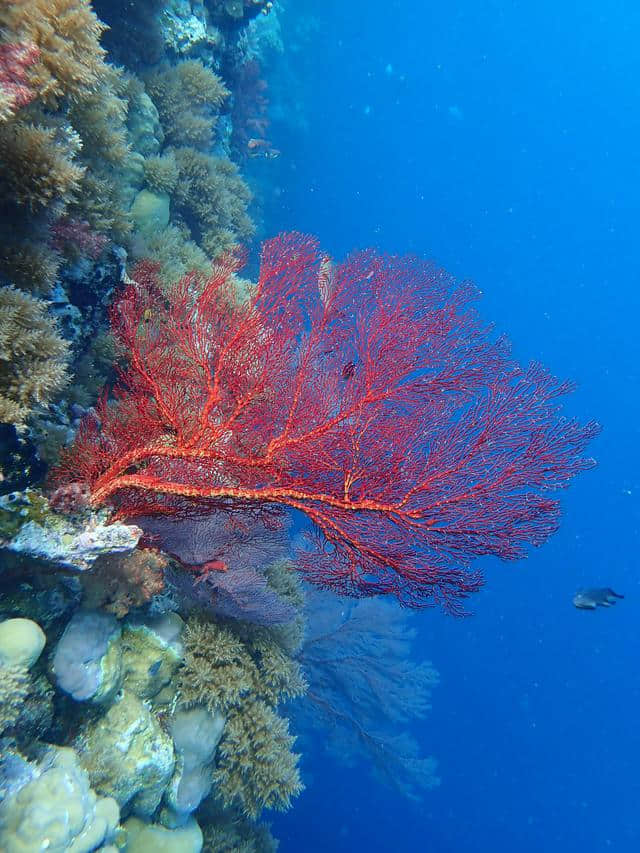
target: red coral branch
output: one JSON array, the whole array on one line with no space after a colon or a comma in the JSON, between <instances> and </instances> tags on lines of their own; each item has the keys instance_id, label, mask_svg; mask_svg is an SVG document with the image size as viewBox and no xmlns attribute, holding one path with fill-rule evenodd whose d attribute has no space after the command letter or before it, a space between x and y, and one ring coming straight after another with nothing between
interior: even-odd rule
<instances>
[{"instance_id":1,"label":"red coral branch","mask_svg":"<svg viewBox=\"0 0 640 853\"><path fill-rule=\"evenodd\" d=\"M505 339L494 339L469 305L477 293L421 259L381 256L372 251L354 254L340 265L332 265L311 237L288 233L264 244L258 284L249 303L236 303L231 278L239 263L228 255L198 289L192 275L179 282L168 299L155 287L151 268L123 293L112 311L113 332L130 353L130 364L118 387L115 403L102 402L97 416L82 428L66 464L74 479L90 483L93 504L113 503L121 516L242 509L279 504L303 511L315 525L319 549L300 554L299 566L314 583L353 595L391 594L412 607L438 602L453 610L481 584L480 574L469 570L473 558L489 554L512 560L524 556L526 544L540 545L558 527L559 507L551 493L594 462L580 455L599 428L593 422L583 426L559 416L557 399L572 388L535 364L523 369L511 360Z\"/></svg>"}]
</instances>

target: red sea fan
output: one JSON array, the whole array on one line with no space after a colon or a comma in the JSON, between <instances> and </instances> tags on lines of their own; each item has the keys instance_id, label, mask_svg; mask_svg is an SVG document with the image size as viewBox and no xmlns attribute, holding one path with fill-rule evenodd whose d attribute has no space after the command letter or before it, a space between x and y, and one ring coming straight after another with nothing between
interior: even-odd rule
<instances>
[{"instance_id":1,"label":"red sea fan","mask_svg":"<svg viewBox=\"0 0 640 853\"><path fill-rule=\"evenodd\" d=\"M559 398L571 389L535 363L523 369L511 359L505 339L495 339L470 306L477 291L416 257L389 257L365 250L334 266L311 237L287 233L264 244L259 281L248 303L236 301L231 276L240 264L229 255L204 283L189 275L165 298L148 272L123 292L112 312L113 333L130 353L130 364L117 389L115 402L104 402L80 432L65 466L72 479L89 482L94 505L112 503L123 517L161 513L179 517L224 509L225 513L280 504L304 512L313 523L319 548L299 554L299 568L317 585L351 595L391 594L410 607L438 602L454 612L482 582L471 566L475 557L491 554L508 560L523 557L527 544L540 545L558 527L559 505L553 494L578 472L594 464L581 454L598 429L596 424L581 425L559 415Z\"/></svg>"}]
</instances>

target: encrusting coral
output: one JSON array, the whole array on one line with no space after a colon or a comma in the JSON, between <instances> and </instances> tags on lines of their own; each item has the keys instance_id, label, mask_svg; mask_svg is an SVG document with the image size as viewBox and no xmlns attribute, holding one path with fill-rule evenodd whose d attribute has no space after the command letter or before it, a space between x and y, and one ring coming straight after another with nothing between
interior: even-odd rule
<instances>
[{"instance_id":1,"label":"encrusting coral","mask_svg":"<svg viewBox=\"0 0 640 853\"><path fill-rule=\"evenodd\" d=\"M17 722L25 699L29 692L30 686L30 677L26 668L14 665L6 665L0 662L0 735Z\"/></svg>"},{"instance_id":2,"label":"encrusting coral","mask_svg":"<svg viewBox=\"0 0 640 853\"><path fill-rule=\"evenodd\" d=\"M12 287L0 288L0 422L23 426L34 407L48 402L64 387L68 380L67 366L69 346L58 334L53 318L48 313L46 303Z\"/></svg>"},{"instance_id":3,"label":"encrusting coral","mask_svg":"<svg viewBox=\"0 0 640 853\"><path fill-rule=\"evenodd\" d=\"M268 629L244 629L228 626L193 619L188 622L183 637L185 651L184 666L178 673L179 699L185 707L203 705L213 712L221 712L227 720L218 750L217 766L214 775L214 790L225 807L238 806L247 817L256 818L263 808L286 809L302 788L298 767L299 756L291 750L295 739L289 732L287 720L276 713L279 700L304 695L306 685L296 662L278 648Z\"/></svg>"},{"instance_id":4,"label":"encrusting coral","mask_svg":"<svg viewBox=\"0 0 640 853\"><path fill-rule=\"evenodd\" d=\"M111 554L100 557L89 571L82 574L80 579L84 592L83 603L85 607L94 608L100 607L121 619L132 609L141 606L163 590L163 570L167 563L166 558L154 551L147 549L137 549L129 554Z\"/></svg>"}]
</instances>

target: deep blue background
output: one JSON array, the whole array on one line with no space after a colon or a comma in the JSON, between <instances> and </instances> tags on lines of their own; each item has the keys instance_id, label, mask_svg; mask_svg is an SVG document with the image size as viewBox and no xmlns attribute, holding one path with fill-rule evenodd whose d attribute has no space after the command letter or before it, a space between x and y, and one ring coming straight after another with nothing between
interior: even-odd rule
<instances>
[{"instance_id":1,"label":"deep blue background","mask_svg":"<svg viewBox=\"0 0 640 853\"><path fill-rule=\"evenodd\" d=\"M287 52L271 100L290 104L289 121L274 124L271 135L283 158L265 165L275 186L268 207L269 229L292 228L312 232L336 255L371 244L393 252L414 251L432 257L460 277L473 278L484 293L481 312L509 334L520 360L538 359L581 384L566 407L581 419L598 418L605 430L592 449L601 466L573 483L563 499L566 513L560 534L520 564L487 564L487 587L474 601L475 616L460 622L430 611L420 615L420 654L431 659L442 675L431 714L420 730L424 748L439 759L442 785L417 807L374 785L363 769L345 774L326 756L320 731L315 753L304 755L310 786L291 812L274 822L282 851L522 851L621 851L640 850L640 694L638 622L640 591L637 567L640 484L638 459L640 268L638 227L640 200L640 5L616 0L418 3L377 0L294 0L285 14ZM573 592L579 585L610 585L627 595L614 611L578 612L570 605Z\"/></svg>"}]
</instances>

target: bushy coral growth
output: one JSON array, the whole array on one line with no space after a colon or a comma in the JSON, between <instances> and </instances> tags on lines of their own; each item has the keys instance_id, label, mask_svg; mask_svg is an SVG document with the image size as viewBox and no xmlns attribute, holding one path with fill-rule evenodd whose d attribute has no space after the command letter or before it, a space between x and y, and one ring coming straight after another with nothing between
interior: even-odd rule
<instances>
[{"instance_id":1,"label":"bushy coral growth","mask_svg":"<svg viewBox=\"0 0 640 853\"><path fill-rule=\"evenodd\" d=\"M144 162L144 174L147 185L152 191L162 193L172 193L175 188L179 175L177 164L172 151L162 156L151 156L146 158Z\"/></svg>"},{"instance_id":2,"label":"bushy coral growth","mask_svg":"<svg viewBox=\"0 0 640 853\"><path fill-rule=\"evenodd\" d=\"M233 511L276 504L304 511L319 532L316 552L299 554L299 566L314 583L353 595L391 594L413 607L438 602L454 611L482 583L479 573L468 570L475 557L492 554L508 560L524 556L526 544L541 545L557 528L560 510L554 493L593 462L581 455L599 427L561 418L557 399L571 389L535 363L523 369L512 360L504 339L493 340L469 304L476 292L420 259L358 253L335 267L309 236L281 235L264 246L259 282L248 303L237 304L230 279L238 264L227 257L194 294L194 277L185 277L166 300L152 276L129 286L113 310L113 332L131 356L115 405L102 405L99 432L91 421L80 432L70 458L69 476L90 482L94 503L114 502L123 516L217 510Z\"/></svg>"},{"instance_id":3,"label":"bushy coral growth","mask_svg":"<svg viewBox=\"0 0 640 853\"><path fill-rule=\"evenodd\" d=\"M6 55L17 43L29 46L29 62L23 67L19 83L29 91L20 90L0 127L0 272L9 283L44 294L52 288L62 255L50 242L48 230L65 212L78 221L88 221L95 233L122 238L128 231L126 207L120 188L125 178L121 170L129 150L125 126L126 104L122 97L122 76L107 64L99 39L104 29L87 0L20 0L0 5L0 54Z\"/></svg>"},{"instance_id":4,"label":"bushy coral growth","mask_svg":"<svg viewBox=\"0 0 640 853\"><path fill-rule=\"evenodd\" d=\"M10 280L12 284L18 288L41 295L49 294L55 283L62 258L55 248L32 239L18 240L14 242L7 239L0 248L0 276Z\"/></svg>"},{"instance_id":5,"label":"bushy coral growth","mask_svg":"<svg viewBox=\"0 0 640 853\"><path fill-rule=\"evenodd\" d=\"M251 199L251 192L239 173L237 167L229 160L202 153L189 146L175 150L179 176L173 198L176 212L181 215L188 226L192 237L202 248L210 258L216 258L227 249L251 237L253 233L253 224L247 213L247 207Z\"/></svg>"},{"instance_id":6,"label":"bushy coral growth","mask_svg":"<svg viewBox=\"0 0 640 853\"><path fill-rule=\"evenodd\" d=\"M63 98L77 99L98 87L103 73L105 52L100 45L100 38L105 28L94 13L88 0L14 0L10 3L3 3L0 12L0 29L25 43L35 45L39 53L38 61L30 70L28 75L29 85L38 93L38 97L50 107L56 107Z\"/></svg>"},{"instance_id":7,"label":"bushy coral growth","mask_svg":"<svg viewBox=\"0 0 640 853\"><path fill-rule=\"evenodd\" d=\"M19 206L27 208L32 212L38 212L55 202L62 210L69 204L79 190L85 169L74 160L82 147L80 137L68 127L61 129L23 123L5 123L0 130L0 157L3 167L2 185L8 199Z\"/></svg>"},{"instance_id":8,"label":"bushy coral growth","mask_svg":"<svg viewBox=\"0 0 640 853\"><path fill-rule=\"evenodd\" d=\"M69 347L59 336L54 322L48 313L46 303L10 287L0 288L0 422L23 425L35 406L48 403L68 382L67 366Z\"/></svg>"},{"instance_id":9,"label":"bushy coral growth","mask_svg":"<svg viewBox=\"0 0 640 853\"><path fill-rule=\"evenodd\" d=\"M277 637L266 630L242 632L239 628L190 619L183 636L185 648L184 668L179 672L179 693L185 706L204 705L212 712L222 713L227 719L218 752L217 766L214 777L216 795L225 807L238 806L247 817L256 818L263 808L286 809L302 788L297 765L299 756L292 751L294 739L289 733L287 720L277 714L277 703L285 699L302 695L306 688L299 666L277 643Z\"/></svg>"},{"instance_id":10,"label":"bushy coral growth","mask_svg":"<svg viewBox=\"0 0 640 853\"><path fill-rule=\"evenodd\" d=\"M202 849L203 853L276 853L279 845L266 824L258 824L248 819L237 810L224 810L211 808L209 805L199 813L199 817L203 823L203 831L204 841Z\"/></svg>"},{"instance_id":11,"label":"bushy coral growth","mask_svg":"<svg viewBox=\"0 0 640 853\"><path fill-rule=\"evenodd\" d=\"M176 65L147 76L145 80L147 89L158 109L167 143L180 146L190 146L205 150L211 145L217 115L229 93L220 77L197 60L185 60Z\"/></svg>"}]
</instances>

